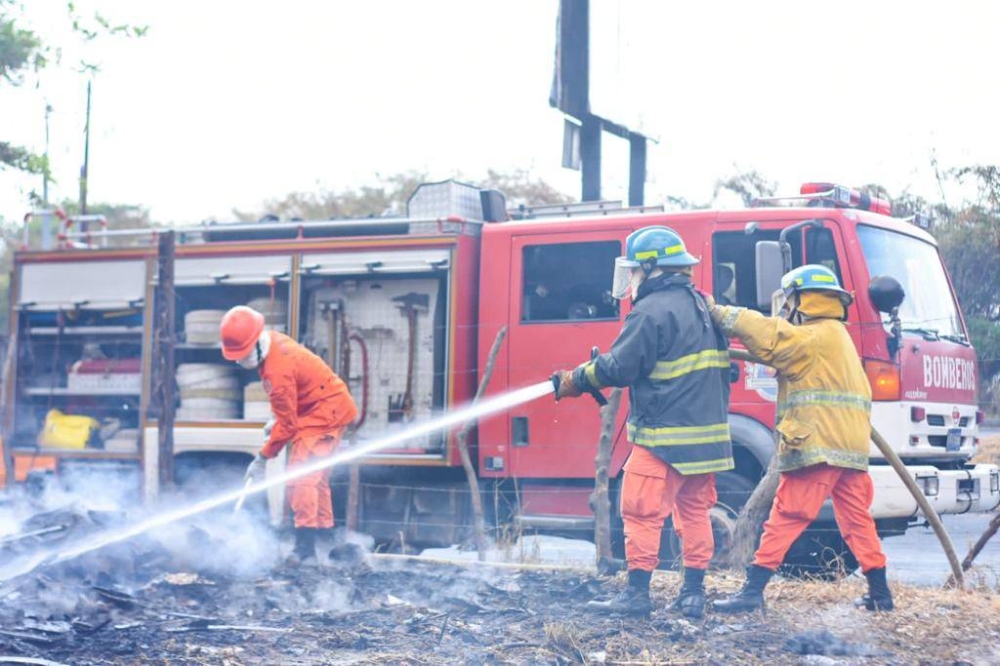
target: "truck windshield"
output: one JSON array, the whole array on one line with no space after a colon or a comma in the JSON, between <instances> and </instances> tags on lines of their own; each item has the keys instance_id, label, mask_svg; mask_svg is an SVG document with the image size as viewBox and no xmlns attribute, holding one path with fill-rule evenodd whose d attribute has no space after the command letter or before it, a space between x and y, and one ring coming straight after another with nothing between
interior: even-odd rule
<instances>
[{"instance_id":1,"label":"truck windshield","mask_svg":"<svg viewBox=\"0 0 1000 666\"><path fill-rule=\"evenodd\" d=\"M965 337L955 300L948 282L940 256L936 247L917 238L875 227L858 225L857 232L871 277L882 275L891 276L900 282L905 292L905 299L900 308L899 315L904 329L923 333L927 335L964 341Z\"/></svg>"}]
</instances>

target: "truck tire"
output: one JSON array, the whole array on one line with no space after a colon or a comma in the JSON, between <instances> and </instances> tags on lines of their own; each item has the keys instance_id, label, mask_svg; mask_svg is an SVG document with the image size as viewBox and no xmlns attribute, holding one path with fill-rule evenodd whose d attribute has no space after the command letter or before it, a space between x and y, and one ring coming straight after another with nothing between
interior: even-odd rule
<instances>
[{"instance_id":1,"label":"truck tire","mask_svg":"<svg viewBox=\"0 0 1000 666\"><path fill-rule=\"evenodd\" d=\"M784 575L802 578L817 578L823 580L836 580L852 573L858 568L859 563L840 534L836 523L815 523L796 540L786 556L780 572Z\"/></svg>"}]
</instances>

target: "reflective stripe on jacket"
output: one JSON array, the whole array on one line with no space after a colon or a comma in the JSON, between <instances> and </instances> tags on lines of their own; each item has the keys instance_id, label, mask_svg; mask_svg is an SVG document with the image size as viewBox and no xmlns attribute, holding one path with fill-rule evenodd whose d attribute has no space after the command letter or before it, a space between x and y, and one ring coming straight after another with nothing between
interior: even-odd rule
<instances>
[{"instance_id":1,"label":"reflective stripe on jacket","mask_svg":"<svg viewBox=\"0 0 1000 666\"><path fill-rule=\"evenodd\" d=\"M778 466L780 471L788 471L822 463L852 469L867 470L869 462L871 390L857 351L840 317L843 309L836 298L822 296L823 301L829 301L829 315L806 320L802 325L794 325L779 317L766 317L755 311L734 307L716 306L712 315L728 333L735 334L753 354L777 370L778 389L776 430L780 433ZM821 302L811 298L814 309Z\"/></svg>"},{"instance_id":2,"label":"reflective stripe on jacket","mask_svg":"<svg viewBox=\"0 0 1000 666\"><path fill-rule=\"evenodd\" d=\"M728 423L729 373L728 340L712 322L703 298L696 293L687 275L668 274L651 278L642 283L632 309L610 350L574 371L574 382L578 385L629 387L628 439L644 447L685 475L725 471L734 468Z\"/></svg>"}]
</instances>

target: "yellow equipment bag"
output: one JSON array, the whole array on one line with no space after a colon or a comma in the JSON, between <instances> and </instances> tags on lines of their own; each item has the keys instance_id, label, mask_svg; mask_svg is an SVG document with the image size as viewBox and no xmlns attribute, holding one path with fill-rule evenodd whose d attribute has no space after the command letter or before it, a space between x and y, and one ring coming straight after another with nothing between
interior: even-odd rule
<instances>
[{"instance_id":1,"label":"yellow equipment bag","mask_svg":"<svg viewBox=\"0 0 1000 666\"><path fill-rule=\"evenodd\" d=\"M85 416L70 415L64 414L56 409L51 409L46 416L42 431L39 434L37 439L39 446L53 448L81 449L86 447L93 433L100 425L95 419Z\"/></svg>"}]
</instances>

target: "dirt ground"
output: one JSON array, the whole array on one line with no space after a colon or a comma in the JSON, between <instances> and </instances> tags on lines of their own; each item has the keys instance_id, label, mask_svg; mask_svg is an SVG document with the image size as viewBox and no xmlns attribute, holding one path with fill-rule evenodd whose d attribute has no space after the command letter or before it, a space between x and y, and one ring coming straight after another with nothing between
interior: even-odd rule
<instances>
[{"instance_id":1,"label":"dirt ground","mask_svg":"<svg viewBox=\"0 0 1000 666\"><path fill-rule=\"evenodd\" d=\"M656 572L653 597L658 609L649 620L598 617L584 610L586 601L618 589L624 578L602 579L589 572L505 569L478 565L447 565L371 555L349 548L321 567L277 568L267 575L224 576L226 543L212 544L222 559L200 571L179 565L182 559L147 540L137 540L55 567L49 567L0 585L0 665L5 657L38 658L61 664L291 664L756 664L1000 664L1000 602L989 589L964 592L895 587L898 612L876 615L855 609L850 601L864 591L864 580L856 577L837 583L776 580L768 590L768 611L734 617L708 613L703 621L689 622L665 609L680 584L677 573ZM713 598L738 589L741 577L720 572L709 576L707 584Z\"/></svg>"}]
</instances>

